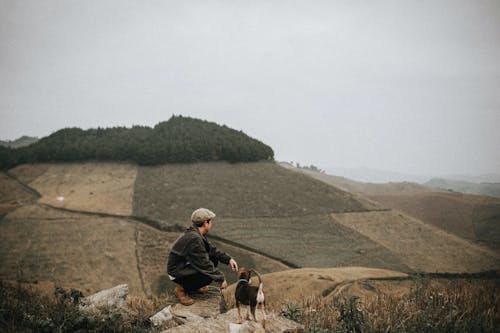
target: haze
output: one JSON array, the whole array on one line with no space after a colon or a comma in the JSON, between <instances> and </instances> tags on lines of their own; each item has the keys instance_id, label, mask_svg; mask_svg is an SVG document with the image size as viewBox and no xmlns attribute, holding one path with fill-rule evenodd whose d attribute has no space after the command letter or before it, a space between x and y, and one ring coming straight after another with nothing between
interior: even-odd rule
<instances>
[{"instance_id":1,"label":"haze","mask_svg":"<svg viewBox=\"0 0 500 333\"><path fill-rule=\"evenodd\" d=\"M42 137L64 127L80 128L143 125L152 126L176 114L209 120L240 130L268 144L274 149L277 160L313 164L322 168L336 166L350 168L364 167L423 175L499 173L500 164L500 1L495 1L233 1L28 1L0 0L0 140L12 140L23 135Z\"/></svg>"}]
</instances>

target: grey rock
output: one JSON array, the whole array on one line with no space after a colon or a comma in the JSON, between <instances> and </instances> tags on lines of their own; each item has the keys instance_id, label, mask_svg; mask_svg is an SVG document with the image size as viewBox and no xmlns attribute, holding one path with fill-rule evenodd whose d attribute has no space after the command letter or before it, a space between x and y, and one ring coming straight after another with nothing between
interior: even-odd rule
<instances>
[{"instance_id":1,"label":"grey rock","mask_svg":"<svg viewBox=\"0 0 500 333\"><path fill-rule=\"evenodd\" d=\"M189 306L185 306L179 303L175 304L172 308L172 313L176 316L185 317L187 313L193 314L202 318L212 318L226 311L226 304L223 296L221 292L220 288L213 286L209 286L209 291L206 293L194 293L190 294L190 298L191 296L195 302L194 304ZM192 318L196 320L197 316Z\"/></svg>"},{"instance_id":2,"label":"grey rock","mask_svg":"<svg viewBox=\"0 0 500 333\"><path fill-rule=\"evenodd\" d=\"M160 326L167 322L172 321L173 319L173 315L171 311L173 306L169 305L148 319L153 323L154 326Z\"/></svg>"},{"instance_id":3,"label":"grey rock","mask_svg":"<svg viewBox=\"0 0 500 333\"><path fill-rule=\"evenodd\" d=\"M195 302L193 305L185 306L179 303L165 308L150 318L150 320L155 326L174 327L172 326L183 325L192 321L196 321L208 318L214 318L222 312L226 312L226 304L219 287L209 286L209 291L206 293L195 293L189 294Z\"/></svg>"},{"instance_id":4,"label":"grey rock","mask_svg":"<svg viewBox=\"0 0 500 333\"><path fill-rule=\"evenodd\" d=\"M190 332L207 333L221 332L234 333L299 333L304 332L303 326L297 323L282 317L273 313L268 313L265 324L266 326L265 331L260 322L260 317L258 317L259 322L247 321L243 322L241 325L237 324L238 319L237 310L233 309L214 318L209 318L204 320L188 322L186 324L171 328L162 332L163 333L186 333Z\"/></svg>"},{"instance_id":5,"label":"grey rock","mask_svg":"<svg viewBox=\"0 0 500 333\"><path fill-rule=\"evenodd\" d=\"M103 290L95 294L91 295L87 297L82 300L80 305L80 309L85 312L100 313L110 313L125 310L127 309L127 304L126 299L128 295L129 289L127 284L122 284L109 289Z\"/></svg>"}]
</instances>

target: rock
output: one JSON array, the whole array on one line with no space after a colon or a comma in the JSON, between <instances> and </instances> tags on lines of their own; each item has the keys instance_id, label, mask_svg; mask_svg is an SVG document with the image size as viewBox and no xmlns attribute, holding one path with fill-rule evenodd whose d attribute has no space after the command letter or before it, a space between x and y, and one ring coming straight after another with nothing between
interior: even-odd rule
<instances>
[{"instance_id":1,"label":"rock","mask_svg":"<svg viewBox=\"0 0 500 333\"><path fill-rule=\"evenodd\" d=\"M80 305L80 309L85 312L89 312L106 313L115 312L127 309L127 304L126 299L128 295L128 284L123 284L113 287L113 288L100 291L83 299Z\"/></svg>"},{"instance_id":2,"label":"rock","mask_svg":"<svg viewBox=\"0 0 500 333\"><path fill-rule=\"evenodd\" d=\"M242 324L229 323L229 333L265 333L265 330L261 324L256 322L251 321L247 321Z\"/></svg>"},{"instance_id":3,"label":"rock","mask_svg":"<svg viewBox=\"0 0 500 333\"><path fill-rule=\"evenodd\" d=\"M154 326L160 326L166 322L174 320L173 319L173 315L171 311L172 307L173 306L169 305L148 319L153 323Z\"/></svg>"},{"instance_id":4,"label":"rock","mask_svg":"<svg viewBox=\"0 0 500 333\"><path fill-rule=\"evenodd\" d=\"M185 306L179 303L165 308L150 318L150 321L156 326L161 326L163 325L171 327L177 325L182 325L192 321L196 321L208 318L214 318L222 312L226 312L226 304L219 287L209 286L209 289L207 293L194 293L190 295L195 302L193 305Z\"/></svg>"},{"instance_id":5,"label":"rock","mask_svg":"<svg viewBox=\"0 0 500 333\"><path fill-rule=\"evenodd\" d=\"M174 327L164 331L161 333L186 333L190 332L207 333L221 332L234 333L261 333L265 332L270 333L297 333L304 332L303 326L297 323L280 316L273 313L267 313L266 326L265 331L262 326L258 315L259 322L247 321L240 325L236 324L238 317L236 308L225 313L221 314L216 317L198 321L192 321L180 326Z\"/></svg>"},{"instance_id":6,"label":"rock","mask_svg":"<svg viewBox=\"0 0 500 333\"><path fill-rule=\"evenodd\" d=\"M185 309L179 309L175 312L173 312L173 319L177 324L182 325L187 323L188 322L202 320L205 318L201 316L191 312L189 310Z\"/></svg>"},{"instance_id":7,"label":"rock","mask_svg":"<svg viewBox=\"0 0 500 333\"><path fill-rule=\"evenodd\" d=\"M264 329L261 323L263 315L260 309L256 312L258 322L250 321L246 321L241 324L237 324L238 319L237 308L226 312L226 305L219 287L209 286L209 292L204 294L196 293L191 295L195 302L193 305L189 306L178 304L166 308L149 319L157 326L171 327L161 332L164 333L218 333L222 332L233 333L295 333L304 332L303 326L297 323L272 313L268 313L265 324L266 328Z\"/></svg>"},{"instance_id":8,"label":"rock","mask_svg":"<svg viewBox=\"0 0 500 333\"><path fill-rule=\"evenodd\" d=\"M209 286L209 291L206 293L194 293L190 295L195 302L194 304L189 306L185 306L179 303L175 304L172 308L172 313L176 316L186 316L186 313L194 314L200 317L205 318L215 317L221 313L226 312L226 304L223 296L221 292L220 288L213 286Z\"/></svg>"}]
</instances>

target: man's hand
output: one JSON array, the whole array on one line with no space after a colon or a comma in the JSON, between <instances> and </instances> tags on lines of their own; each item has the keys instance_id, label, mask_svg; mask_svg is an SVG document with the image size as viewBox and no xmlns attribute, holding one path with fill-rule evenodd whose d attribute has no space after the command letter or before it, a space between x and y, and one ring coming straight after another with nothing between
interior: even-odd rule
<instances>
[{"instance_id":1,"label":"man's hand","mask_svg":"<svg viewBox=\"0 0 500 333\"><path fill-rule=\"evenodd\" d=\"M233 259L231 258L229 263L231 267L231 268L233 271L237 271L238 270L238 266L237 262Z\"/></svg>"},{"instance_id":2,"label":"man's hand","mask_svg":"<svg viewBox=\"0 0 500 333\"><path fill-rule=\"evenodd\" d=\"M222 289L226 289L227 287L227 281L225 280L224 279L223 283L222 283L220 288Z\"/></svg>"}]
</instances>

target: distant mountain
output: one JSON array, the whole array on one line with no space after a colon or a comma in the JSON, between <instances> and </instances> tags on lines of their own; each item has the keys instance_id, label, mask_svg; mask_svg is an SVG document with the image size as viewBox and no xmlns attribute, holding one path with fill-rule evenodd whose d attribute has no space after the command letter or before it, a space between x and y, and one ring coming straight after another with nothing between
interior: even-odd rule
<instances>
[{"instance_id":1,"label":"distant mountain","mask_svg":"<svg viewBox=\"0 0 500 333\"><path fill-rule=\"evenodd\" d=\"M429 180L431 177L427 176L408 174L391 171L377 169L373 169L364 167L356 168L330 167L325 167L324 170L331 175L339 176L358 181L368 183L377 183L400 182L406 182L423 183Z\"/></svg>"},{"instance_id":2,"label":"distant mountain","mask_svg":"<svg viewBox=\"0 0 500 333\"><path fill-rule=\"evenodd\" d=\"M500 183L500 174L492 173L486 173L488 174L474 175L464 175L460 174L452 175L444 175L438 178L448 179L447 180L459 181L475 183Z\"/></svg>"},{"instance_id":3,"label":"distant mountain","mask_svg":"<svg viewBox=\"0 0 500 333\"><path fill-rule=\"evenodd\" d=\"M470 194L489 195L489 196L500 197L500 183L476 183L464 181L460 181L438 178L434 178L429 180L425 185L440 189L448 190L452 190L452 191Z\"/></svg>"},{"instance_id":4,"label":"distant mountain","mask_svg":"<svg viewBox=\"0 0 500 333\"><path fill-rule=\"evenodd\" d=\"M9 141L6 141L0 140L0 146L2 146L12 148L17 148L27 146L40 140L36 137L23 136L13 141L7 140Z\"/></svg>"}]
</instances>

